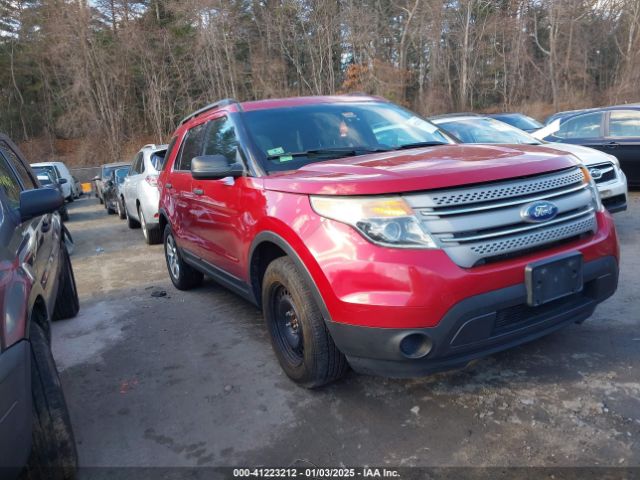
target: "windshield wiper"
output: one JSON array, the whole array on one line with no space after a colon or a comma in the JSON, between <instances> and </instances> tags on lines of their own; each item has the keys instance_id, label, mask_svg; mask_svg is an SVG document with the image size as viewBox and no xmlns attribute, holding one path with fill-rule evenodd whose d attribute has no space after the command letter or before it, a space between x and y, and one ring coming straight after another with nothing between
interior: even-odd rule
<instances>
[{"instance_id":1,"label":"windshield wiper","mask_svg":"<svg viewBox=\"0 0 640 480\"><path fill-rule=\"evenodd\" d=\"M397 147L394 148L394 150L400 150L418 148L443 145L447 145L449 144L445 142L433 141L426 141L424 142L419 142L401 145Z\"/></svg>"},{"instance_id":2,"label":"windshield wiper","mask_svg":"<svg viewBox=\"0 0 640 480\"><path fill-rule=\"evenodd\" d=\"M390 149L380 148L358 147L347 147L341 148L331 148L315 149L298 152L291 152L267 156L267 159L272 160L276 160L282 157L301 157L334 156L338 158L341 157L362 155L372 153L386 152Z\"/></svg>"}]
</instances>

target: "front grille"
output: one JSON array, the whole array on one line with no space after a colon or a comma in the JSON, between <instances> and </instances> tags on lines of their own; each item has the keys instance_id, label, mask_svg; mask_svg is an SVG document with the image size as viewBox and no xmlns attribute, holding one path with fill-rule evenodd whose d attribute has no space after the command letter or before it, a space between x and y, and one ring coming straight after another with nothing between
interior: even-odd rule
<instances>
[{"instance_id":1,"label":"front grille","mask_svg":"<svg viewBox=\"0 0 640 480\"><path fill-rule=\"evenodd\" d=\"M406 201L411 205L434 240L458 265L467 268L489 261L493 258L516 255L548 245L570 240L586 233L594 232L597 227L594 198L581 169L576 166L549 174L443 191L414 193L405 195ZM530 203L542 200L553 202L557 208L557 215L551 220L540 223L527 223L522 217L522 212Z\"/></svg>"},{"instance_id":2,"label":"front grille","mask_svg":"<svg viewBox=\"0 0 640 480\"><path fill-rule=\"evenodd\" d=\"M595 165L588 167L589 171L597 184L604 183L611 181L616 179L616 172L613 164L609 162L604 163Z\"/></svg>"}]
</instances>

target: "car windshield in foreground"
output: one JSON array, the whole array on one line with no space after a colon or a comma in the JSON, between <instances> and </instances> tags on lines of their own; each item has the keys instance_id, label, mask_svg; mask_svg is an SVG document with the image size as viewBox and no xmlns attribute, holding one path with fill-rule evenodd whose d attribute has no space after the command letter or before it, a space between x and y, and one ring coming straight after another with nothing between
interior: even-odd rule
<instances>
[{"instance_id":1,"label":"car windshield in foreground","mask_svg":"<svg viewBox=\"0 0 640 480\"><path fill-rule=\"evenodd\" d=\"M403 149L449 144L454 142L435 125L396 105L380 102L355 102L349 103L304 105L293 107L248 111L243 114L245 125L265 160L265 170L272 171L297 169L306 164L330 159Z\"/></svg>"},{"instance_id":2,"label":"car windshield in foreground","mask_svg":"<svg viewBox=\"0 0 640 480\"><path fill-rule=\"evenodd\" d=\"M516 144L539 145L541 142L525 132L519 129L498 120L492 118L482 117L475 117L473 118L462 118L439 123L442 128L459 139L462 143L481 144Z\"/></svg>"}]
</instances>

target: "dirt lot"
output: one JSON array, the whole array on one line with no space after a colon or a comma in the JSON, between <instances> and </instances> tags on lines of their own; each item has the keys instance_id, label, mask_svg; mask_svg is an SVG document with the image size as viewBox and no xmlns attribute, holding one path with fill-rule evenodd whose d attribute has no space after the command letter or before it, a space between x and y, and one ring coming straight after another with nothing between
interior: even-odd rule
<instances>
[{"instance_id":1,"label":"dirt lot","mask_svg":"<svg viewBox=\"0 0 640 480\"><path fill-rule=\"evenodd\" d=\"M129 230L125 222L107 214L95 199L83 199L72 204L69 226L77 244L72 258L81 297L81 312L76 319L54 324L54 352L59 364L79 447L81 466L108 466L289 465L302 459L317 465L442 466L448 465L551 466L640 465L640 304L640 192L633 193L628 212L615 215L622 251L620 286L615 296L600 306L592 319L530 344L481 360L462 370L414 380L391 380L350 374L346 380L319 391L307 391L292 384L281 371L272 352L259 312L252 306L209 280L196 291L180 292L171 287L160 246L146 247L139 230ZM152 296L158 291L167 291L164 297Z\"/></svg>"}]
</instances>

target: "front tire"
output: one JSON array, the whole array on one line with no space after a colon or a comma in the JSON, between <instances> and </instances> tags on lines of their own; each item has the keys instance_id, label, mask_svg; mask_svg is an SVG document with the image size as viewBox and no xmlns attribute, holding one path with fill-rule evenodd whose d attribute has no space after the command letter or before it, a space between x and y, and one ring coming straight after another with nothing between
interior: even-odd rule
<instances>
[{"instance_id":1,"label":"front tire","mask_svg":"<svg viewBox=\"0 0 640 480\"><path fill-rule=\"evenodd\" d=\"M61 320L75 317L79 310L79 301L73 269L67 249L64 242L61 247L62 253L62 268L59 287L53 314L53 320Z\"/></svg>"},{"instance_id":2,"label":"front tire","mask_svg":"<svg viewBox=\"0 0 640 480\"><path fill-rule=\"evenodd\" d=\"M32 356L31 361L31 376L33 413L32 428L32 448L24 476L30 479L74 479L77 467L77 452L71 423L64 395L54 360L44 332L38 323L33 321L30 328L30 340Z\"/></svg>"},{"instance_id":3,"label":"front tire","mask_svg":"<svg viewBox=\"0 0 640 480\"><path fill-rule=\"evenodd\" d=\"M175 287L180 290L189 290L196 287L201 284L204 276L203 273L186 264L182 258L171 229L167 224L164 231L164 247L166 263L171 280Z\"/></svg>"},{"instance_id":4,"label":"front tire","mask_svg":"<svg viewBox=\"0 0 640 480\"><path fill-rule=\"evenodd\" d=\"M345 357L335 344L328 331L322 314L312 295L311 289L292 260L287 256L278 258L269 264L264 275L262 289L262 303L263 313L270 335L272 345L281 366L287 375L295 382L307 388L316 388L332 382L342 377L348 370L348 364Z\"/></svg>"}]
</instances>

